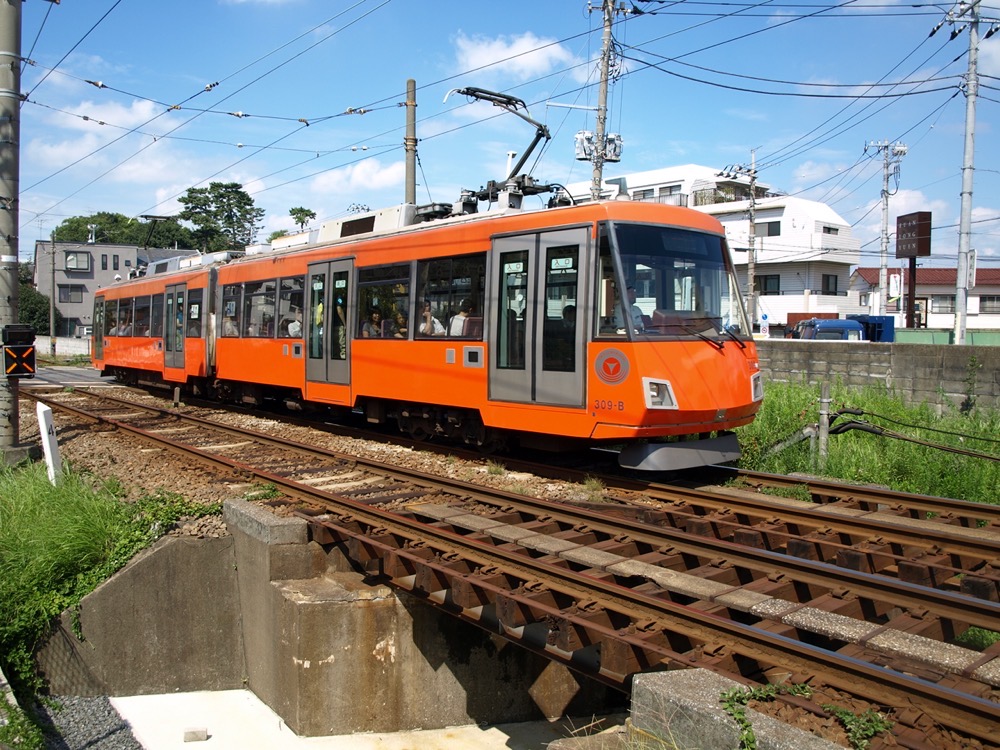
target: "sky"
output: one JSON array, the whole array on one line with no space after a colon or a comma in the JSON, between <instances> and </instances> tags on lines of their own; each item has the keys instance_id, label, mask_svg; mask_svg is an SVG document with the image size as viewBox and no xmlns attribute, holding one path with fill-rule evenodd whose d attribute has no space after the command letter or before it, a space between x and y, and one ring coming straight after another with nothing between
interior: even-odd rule
<instances>
[{"instance_id":1,"label":"sky","mask_svg":"<svg viewBox=\"0 0 1000 750\"><path fill-rule=\"evenodd\" d=\"M133 217L176 214L185 191L215 182L239 182L265 213L258 241L278 230L296 229L288 209L305 206L322 221L404 202L406 80L417 82L417 203L455 203L461 191L505 178L509 151L523 153L535 135L532 125L487 103L471 101L453 89L476 86L523 99L531 118L548 126L553 138L533 152L527 164L536 180L564 184L590 180L592 164L574 159L574 134L595 127L603 17L598 0L517 0L469 5L423 0L29 0L22 4L22 80L19 247L22 260L66 218L106 211ZM862 244L861 265L878 266L882 220L883 153L877 144L907 146L890 183L889 226L893 233L897 214L933 212L932 256L921 265L956 266L967 111L968 29L952 21L960 6L878 0L729 2L626 0L612 31L617 55L608 98L608 131L622 134L622 161L605 166L604 178L688 163L720 168L756 163L759 182L785 194L825 202L851 225ZM1000 266L1000 36L984 39L1000 8L980 5L971 246L981 267Z\"/></svg>"}]
</instances>

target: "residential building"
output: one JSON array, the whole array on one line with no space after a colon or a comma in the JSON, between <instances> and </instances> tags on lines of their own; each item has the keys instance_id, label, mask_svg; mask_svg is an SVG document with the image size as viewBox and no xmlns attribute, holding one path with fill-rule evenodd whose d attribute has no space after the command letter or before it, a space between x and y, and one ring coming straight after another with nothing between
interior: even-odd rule
<instances>
[{"instance_id":1,"label":"residential building","mask_svg":"<svg viewBox=\"0 0 1000 750\"><path fill-rule=\"evenodd\" d=\"M850 287L851 268L860 262L860 241L854 236L850 225L831 208L823 203L777 194L758 181L754 186L754 266L757 324L786 325L790 313L805 314L832 313L840 316L869 312L860 302L858 293ZM746 174L722 174L718 169L690 164L637 173L605 180L602 198L618 197L690 207L713 215L723 224L738 276L745 292L747 283L750 239L750 180ZM577 183L567 187L575 200L589 200L591 183Z\"/></svg>"},{"instance_id":2,"label":"residential building","mask_svg":"<svg viewBox=\"0 0 1000 750\"><path fill-rule=\"evenodd\" d=\"M951 330L954 326L957 269L928 267L916 269L915 315L917 327ZM975 282L968 291L966 329L1000 329L1000 268L981 268L976 271ZM896 329L905 326L906 297L909 286L909 268L888 268L887 277L889 284L887 314L894 317ZM880 294L878 267L858 267L852 275L849 288L857 294L869 313Z\"/></svg>"},{"instance_id":3,"label":"residential building","mask_svg":"<svg viewBox=\"0 0 1000 750\"><path fill-rule=\"evenodd\" d=\"M39 294L50 296L55 288L55 305L63 320L61 329L55 332L60 336L88 336L91 330L94 294L99 288L108 286L141 272L151 263L180 256L199 255L196 250L144 248L133 245L47 241L39 240L35 242L34 283Z\"/></svg>"}]
</instances>

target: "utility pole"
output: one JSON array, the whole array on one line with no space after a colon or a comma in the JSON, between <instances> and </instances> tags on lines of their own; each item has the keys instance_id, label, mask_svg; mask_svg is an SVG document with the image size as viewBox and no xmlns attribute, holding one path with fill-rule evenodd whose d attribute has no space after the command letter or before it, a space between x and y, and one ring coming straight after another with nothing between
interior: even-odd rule
<instances>
[{"instance_id":1,"label":"utility pole","mask_svg":"<svg viewBox=\"0 0 1000 750\"><path fill-rule=\"evenodd\" d=\"M885 140L880 142L871 142L865 145L865 152L870 148L883 155L883 186L881 191L882 211L882 220L879 273L879 304L878 315L886 315L888 304L888 250L889 240L888 201L890 196L889 185L890 171L898 181L899 173L899 165L903 156L907 153L907 147L899 142L892 144Z\"/></svg>"},{"instance_id":2,"label":"utility pole","mask_svg":"<svg viewBox=\"0 0 1000 750\"><path fill-rule=\"evenodd\" d=\"M615 0L602 0L602 8L604 16L602 47L600 66L600 79L593 160L593 172L591 190L591 198L594 202L599 200L603 178L603 166L605 161L607 108L607 100L610 62L612 47L612 29Z\"/></svg>"},{"instance_id":3,"label":"utility pole","mask_svg":"<svg viewBox=\"0 0 1000 750\"><path fill-rule=\"evenodd\" d=\"M0 0L0 327L17 324L18 282L19 173L21 34L21 0ZM4 463L10 465L18 462L26 456L26 450L19 446L18 380L0 375L0 450Z\"/></svg>"},{"instance_id":4,"label":"utility pole","mask_svg":"<svg viewBox=\"0 0 1000 750\"><path fill-rule=\"evenodd\" d=\"M416 157L417 143L415 122L416 98L416 85L414 79L408 79L406 86L406 130L404 139L405 157L405 204L416 204Z\"/></svg>"},{"instance_id":5,"label":"utility pole","mask_svg":"<svg viewBox=\"0 0 1000 750\"><path fill-rule=\"evenodd\" d=\"M974 136L978 82L979 10L980 0L975 0L968 4L963 3L959 5L960 12L953 16L958 19L968 13L969 33L968 71L966 81L966 114L962 177L958 258L956 279L954 341L955 345L963 345L966 341L968 291L970 283L969 263L971 244L971 222L974 162Z\"/></svg>"},{"instance_id":6,"label":"utility pole","mask_svg":"<svg viewBox=\"0 0 1000 750\"><path fill-rule=\"evenodd\" d=\"M728 165L723 171L716 173L716 176L731 179L742 176L749 177L749 203L748 214L749 222L747 280L747 290L745 298L751 328L755 325L756 315L755 266L756 234L755 218L756 210L756 164L755 155L756 149L751 149L751 163L749 168L741 164Z\"/></svg>"}]
</instances>

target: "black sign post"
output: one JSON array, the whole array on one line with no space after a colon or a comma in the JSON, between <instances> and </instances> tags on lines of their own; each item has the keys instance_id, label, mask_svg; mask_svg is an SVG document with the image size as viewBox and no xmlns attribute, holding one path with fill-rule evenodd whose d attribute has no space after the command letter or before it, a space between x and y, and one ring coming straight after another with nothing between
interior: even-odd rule
<instances>
[{"instance_id":1,"label":"black sign post","mask_svg":"<svg viewBox=\"0 0 1000 750\"><path fill-rule=\"evenodd\" d=\"M917 212L909 214L898 216L896 228L896 259L909 258L909 269L907 283L906 328L915 328L916 264L917 257L929 257L931 253L931 212Z\"/></svg>"}]
</instances>

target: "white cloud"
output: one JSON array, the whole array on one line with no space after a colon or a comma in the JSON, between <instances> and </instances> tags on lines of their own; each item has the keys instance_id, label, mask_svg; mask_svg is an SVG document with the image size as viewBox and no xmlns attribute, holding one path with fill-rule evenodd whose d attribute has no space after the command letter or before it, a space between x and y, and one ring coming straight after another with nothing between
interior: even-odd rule
<instances>
[{"instance_id":1,"label":"white cloud","mask_svg":"<svg viewBox=\"0 0 1000 750\"><path fill-rule=\"evenodd\" d=\"M401 161L383 165L381 161L373 158L322 174L311 181L309 190L322 194L352 194L382 190L391 187L402 185L405 178L405 163Z\"/></svg>"},{"instance_id":2,"label":"white cloud","mask_svg":"<svg viewBox=\"0 0 1000 750\"><path fill-rule=\"evenodd\" d=\"M575 66L571 74L575 80L585 80L588 74L587 65L579 65L582 61L561 44L552 39L538 37L530 32L514 36L503 35L493 38L480 35L470 36L460 31L455 40L457 66L460 71L473 72L479 77L486 75L507 80L524 81L549 73L557 69Z\"/></svg>"}]
</instances>

